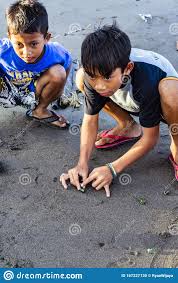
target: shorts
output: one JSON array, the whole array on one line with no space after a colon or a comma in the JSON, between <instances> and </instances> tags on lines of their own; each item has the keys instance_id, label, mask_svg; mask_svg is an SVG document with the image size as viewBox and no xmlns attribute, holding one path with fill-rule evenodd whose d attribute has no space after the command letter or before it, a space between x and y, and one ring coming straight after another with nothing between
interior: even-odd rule
<instances>
[{"instance_id":1,"label":"shorts","mask_svg":"<svg viewBox=\"0 0 178 283\"><path fill-rule=\"evenodd\" d=\"M17 86L10 82L5 73L0 69L0 106L6 107L7 108L17 106L19 105L29 109L34 109L39 103L39 99L36 94L36 87L37 81L39 78L39 76L37 76L33 79L21 86ZM77 89L75 82L76 73L79 67L79 64L77 60L73 60L70 71L64 89L64 95L68 97L71 97L72 93L75 93ZM55 102L51 103L57 105L59 105Z\"/></svg>"},{"instance_id":2,"label":"shorts","mask_svg":"<svg viewBox=\"0 0 178 283\"><path fill-rule=\"evenodd\" d=\"M134 116L139 117L139 113L127 111L128 114ZM162 113L160 114L161 116L160 122L162 122L166 124L167 124L166 120L164 118ZM126 111L126 110L125 109L125 111Z\"/></svg>"},{"instance_id":3,"label":"shorts","mask_svg":"<svg viewBox=\"0 0 178 283\"><path fill-rule=\"evenodd\" d=\"M6 108L9 108L17 106L22 106L28 109L34 109L38 103L38 99L35 94L36 92L36 88L35 86L37 81L31 81L27 84L22 86L17 86L11 83L8 78L4 75L0 77L0 106L2 106Z\"/></svg>"}]
</instances>

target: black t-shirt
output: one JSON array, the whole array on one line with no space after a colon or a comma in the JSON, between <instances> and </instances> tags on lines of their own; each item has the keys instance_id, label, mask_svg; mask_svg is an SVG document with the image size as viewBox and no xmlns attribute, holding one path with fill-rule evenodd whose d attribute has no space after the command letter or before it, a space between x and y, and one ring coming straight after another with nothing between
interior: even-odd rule
<instances>
[{"instance_id":1,"label":"black t-shirt","mask_svg":"<svg viewBox=\"0 0 178 283\"><path fill-rule=\"evenodd\" d=\"M90 115L94 115L100 112L100 110L105 106L106 102L112 100L122 108L131 113L136 113L139 117L140 122L141 126L149 128L158 125L162 119L161 115L162 115L159 91L158 90L159 83L163 78L168 77L177 77L178 79L178 74L168 60L159 54L149 51L133 48L131 52L130 60L134 62L134 68L131 73L129 79L125 85L122 85L120 89L110 97L103 97L92 88L87 81L84 82L85 100L85 113Z\"/></svg>"}]
</instances>

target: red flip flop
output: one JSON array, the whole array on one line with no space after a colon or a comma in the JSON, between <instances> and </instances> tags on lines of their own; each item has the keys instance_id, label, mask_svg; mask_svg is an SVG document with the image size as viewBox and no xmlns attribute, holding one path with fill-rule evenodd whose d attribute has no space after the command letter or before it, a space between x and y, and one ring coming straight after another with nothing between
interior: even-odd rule
<instances>
[{"instance_id":1,"label":"red flip flop","mask_svg":"<svg viewBox=\"0 0 178 283\"><path fill-rule=\"evenodd\" d=\"M172 154L170 154L169 157L169 159L174 169L175 173L175 177L178 182L178 165L174 160Z\"/></svg>"},{"instance_id":2,"label":"red flip flop","mask_svg":"<svg viewBox=\"0 0 178 283\"><path fill-rule=\"evenodd\" d=\"M102 145L96 145L94 146L98 149L104 149L111 148L124 143L129 141L133 141L139 138L140 137L129 137L113 135L109 135L108 133L111 129L107 130L106 130L102 132L101 133L101 138L109 138L113 139L113 142Z\"/></svg>"}]
</instances>

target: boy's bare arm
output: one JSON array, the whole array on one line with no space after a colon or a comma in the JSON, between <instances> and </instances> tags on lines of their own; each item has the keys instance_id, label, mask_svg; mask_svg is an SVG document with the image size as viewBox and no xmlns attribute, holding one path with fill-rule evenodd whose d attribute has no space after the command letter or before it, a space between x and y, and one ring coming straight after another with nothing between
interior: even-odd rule
<instances>
[{"instance_id":1,"label":"boy's bare arm","mask_svg":"<svg viewBox=\"0 0 178 283\"><path fill-rule=\"evenodd\" d=\"M98 130L98 114L96 115L90 115L84 114L84 116L81 131L80 151L79 164L88 164L88 162L90 158L95 143Z\"/></svg>"},{"instance_id":2,"label":"boy's bare arm","mask_svg":"<svg viewBox=\"0 0 178 283\"><path fill-rule=\"evenodd\" d=\"M66 182L69 178L70 179L70 183L75 186L78 190L82 187L80 187L79 176L81 176L84 182L88 175L88 163L93 149L97 134L98 128L98 114L96 115L90 115L84 114L83 123L82 122L81 133L80 154L79 160L77 165L73 168L69 170L67 174L62 174L60 178L60 180L65 189L67 186Z\"/></svg>"},{"instance_id":3,"label":"boy's bare arm","mask_svg":"<svg viewBox=\"0 0 178 283\"><path fill-rule=\"evenodd\" d=\"M112 163L112 164L114 168L117 173L121 173L125 168L129 166L144 155L154 147L159 137L159 126L157 126L149 129L147 128L143 128L143 135L141 139L125 154L121 157ZM110 171L106 165L104 165L104 166L96 168L91 172L87 179L83 182L82 186L85 187L88 183L92 182L92 186L97 190L104 188L107 196L111 196L110 195L109 187L111 183L113 178Z\"/></svg>"}]
</instances>

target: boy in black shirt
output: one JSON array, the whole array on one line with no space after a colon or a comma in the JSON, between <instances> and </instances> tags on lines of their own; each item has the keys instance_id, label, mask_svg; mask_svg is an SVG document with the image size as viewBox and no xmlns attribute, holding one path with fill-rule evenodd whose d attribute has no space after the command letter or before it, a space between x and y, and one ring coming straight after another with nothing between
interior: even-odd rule
<instances>
[{"instance_id":1,"label":"boy in black shirt","mask_svg":"<svg viewBox=\"0 0 178 283\"><path fill-rule=\"evenodd\" d=\"M60 179L64 187L67 188L66 180L69 178L71 183L79 189L86 186L90 182L92 182L92 186L97 190L104 188L107 196L111 196L109 187L114 177L148 152L156 145L159 137L159 127L160 121L168 123L172 139L169 158L175 170L175 176L178 181L178 74L168 60L159 54L149 51L133 48L127 35L118 28L115 23L111 26L106 26L88 35L85 39L82 45L81 56L83 68L79 70L77 77L77 86L85 93L85 112L82 126L81 137L80 155L78 165L74 168L69 170L67 174L62 174ZM88 175L88 164L94 145L98 148L108 148L136 138L137 141L128 152L114 161L103 166L95 169ZM103 131L97 135L98 127L98 115L101 109L103 109L116 120L118 124L115 128ZM140 125L136 123L130 114L139 116ZM79 176L82 176L83 180L82 184L79 183Z\"/></svg>"}]
</instances>

